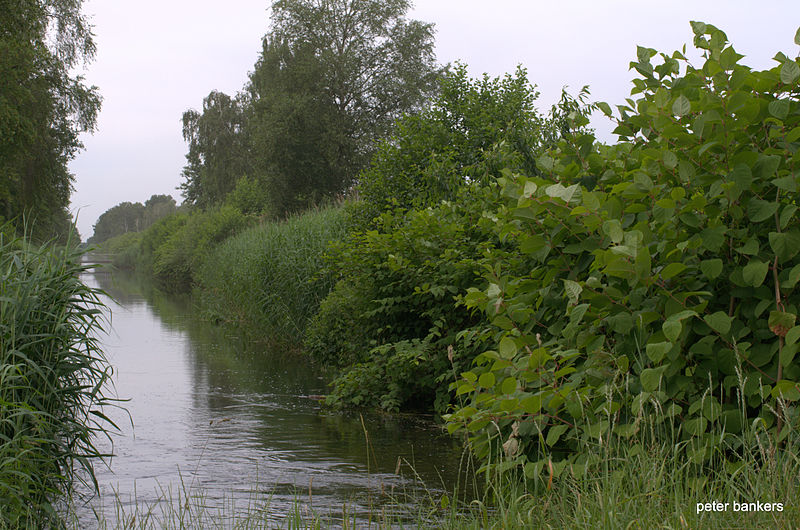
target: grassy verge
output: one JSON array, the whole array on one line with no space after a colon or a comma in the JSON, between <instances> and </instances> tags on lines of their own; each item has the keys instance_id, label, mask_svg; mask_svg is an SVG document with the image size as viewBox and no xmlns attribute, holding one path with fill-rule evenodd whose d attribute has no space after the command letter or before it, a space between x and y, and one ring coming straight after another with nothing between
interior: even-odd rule
<instances>
[{"instance_id":1,"label":"grassy verge","mask_svg":"<svg viewBox=\"0 0 800 530\"><path fill-rule=\"evenodd\" d=\"M262 336L286 345L298 346L307 322L317 310L320 302L331 290L333 279L320 273L323 263L324 254L329 242L342 237L345 230L345 210L341 207L328 207L307 212L279 223L266 223L249 229L223 242L210 253L198 275L201 297L204 307L213 320L252 327Z\"/></svg>"},{"instance_id":2,"label":"grassy verge","mask_svg":"<svg viewBox=\"0 0 800 530\"><path fill-rule=\"evenodd\" d=\"M59 524L60 518L55 507L72 489L76 481L94 482L92 462L102 457L93 444L95 435L106 435L113 425L102 413L102 406L110 403L102 392L111 372L95 336L101 325L100 302L96 291L81 283L79 275L85 268L80 262L80 251L52 246L32 247L27 241L0 236L0 527L41 527Z\"/></svg>"},{"instance_id":3,"label":"grassy verge","mask_svg":"<svg viewBox=\"0 0 800 530\"><path fill-rule=\"evenodd\" d=\"M800 466L797 455L779 450L766 461L756 454L747 455L734 469L701 473L680 458L680 452L668 444L634 444L630 446L600 447L586 456L600 458L601 468L591 473L567 468L555 478L526 486L508 476L476 475L472 478L485 493L477 500L466 503L458 500L464 493L455 489L449 495L428 492L411 499L401 495L383 502L365 515L346 503L339 509L327 511L315 509L309 492L299 490L291 507L272 505L267 488L254 487L251 498L237 503L232 500L211 506L202 489L180 487L175 491L166 489L158 501L125 503L118 498L114 500L115 520L99 519L99 528L234 528L238 529L309 528L444 528L454 529L511 528L644 528L649 529L700 528L719 529L742 528L796 528L800 522L800 505L797 501ZM742 504L760 503L762 511L742 510ZM711 510L698 510L698 504L717 503ZM763 510L765 503L773 503L771 512Z\"/></svg>"}]
</instances>

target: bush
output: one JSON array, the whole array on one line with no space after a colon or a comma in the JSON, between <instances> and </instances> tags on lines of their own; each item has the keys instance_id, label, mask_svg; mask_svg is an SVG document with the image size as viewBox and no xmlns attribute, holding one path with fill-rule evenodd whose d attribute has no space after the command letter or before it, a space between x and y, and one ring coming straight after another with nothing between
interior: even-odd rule
<instances>
[{"instance_id":1,"label":"bush","mask_svg":"<svg viewBox=\"0 0 800 530\"><path fill-rule=\"evenodd\" d=\"M112 264L116 267L122 269L135 269L141 250L142 236L142 232L129 232L109 239L98 245L97 250L101 252L110 254L112 257Z\"/></svg>"},{"instance_id":2,"label":"bush","mask_svg":"<svg viewBox=\"0 0 800 530\"><path fill-rule=\"evenodd\" d=\"M481 255L490 248L503 247L490 232L480 227L484 190L476 184L464 189L459 201L423 210L383 214L378 221L379 229L355 235L332 251L329 267L342 276L307 330L305 344L313 358L324 364L341 368L340 378L335 383L331 403L363 406L371 403L390 410L406 408L435 409L442 413L450 399L447 383L453 376L453 370L465 369L471 361L470 347L456 344L456 333L479 322L463 308L456 307L457 298L478 281Z\"/></svg>"},{"instance_id":3,"label":"bush","mask_svg":"<svg viewBox=\"0 0 800 530\"><path fill-rule=\"evenodd\" d=\"M549 144L557 139L564 112L578 105L568 96L549 118L543 118L533 106L538 94L528 81L526 71L520 67L513 75L492 79L487 75L477 80L468 78L465 65L458 64L442 80L439 94L425 111L399 119L391 138L381 143L369 167L359 176L358 191L362 202L354 205L353 217L361 227L369 227L372 219L386 209L424 207L438 204L442 200L455 200L462 187L470 182L489 182L503 166L530 174L536 171L535 158Z\"/></svg>"},{"instance_id":4,"label":"bush","mask_svg":"<svg viewBox=\"0 0 800 530\"><path fill-rule=\"evenodd\" d=\"M744 431L767 433L778 446L798 427L800 365L794 362L800 336L795 299L800 272L800 234L796 222L800 154L800 65L779 53L776 67L759 73L743 65L722 31L702 23L691 23L704 58L703 68L692 68L679 52L661 56L661 64L651 64L657 51L639 47L632 100L619 108L617 146L599 146L588 133L563 140L556 150L536 160L542 176L528 177L508 171L495 187L499 204L484 218L498 236L518 241L522 256L487 254L483 277L488 287L471 289L464 302L492 323L479 334L490 345L452 387L462 401L448 418L450 430L468 432L479 455L534 476L559 461L587 465L578 449L590 441L640 436L643 417L656 417L665 432L678 432L676 442L691 463L701 464L719 455L732 462L762 438L742 437ZM526 259L538 262L526 275L508 273ZM610 115L609 105L597 105Z\"/></svg>"},{"instance_id":5,"label":"bush","mask_svg":"<svg viewBox=\"0 0 800 530\"><path fill-rule=\"evenodd\" d=\"M234 188L226 198L226 202L246 215L258 216L268 211L270 206L269 197L266 186L257 179L245 175L238 179Z\"/></svg>"},{"instance_id":6,"label":"bush","mask_svg":"<svg viewBox=\"0 0 800 530\"><path fill-rule=\"evenodd\" d=\"M111 369L98 345L96 336L101 327L99 292L82 284L78 275L87 269L80 264L80 252L70 248L62 249L47 245L37 249L19 240L8 240L0 231L0 380L0 527L58 527L61 523L54 507L61 498L70 493L77 479L95 485L92 463L102 456L94 446L94 437L116 427L101 412L111 402L103 394Z\"/></svg>"},{"instance_id":7,"label":"bush","mask_svg":"<svg viewBox=\"0 0 800 530\"><path fill-rule=\"evenodd\" d=\"M351 235L334 251L330 266L340 280L309 327L304 344L319 362L342 369L342 378L334 383L332 403L362 405L371 401L390 409L418 407L444 412L450 396L446 383L455 370L470 365L473 344L456 344L456 332L480 320L454 304L468 287L474 286L481 267L477 261L489 246L501 252L513 251L514 245L496 245L500 240L490 229L477 227L489 199L484 188L505 168L536 172L535 157L576 124L582 131L588 122L566 121L568 115L582 116L590 110L584 104L585 90L577 100L566 95L545 119L532 106L537 96L522 68L503 78L470 80L463 65L459 65L443 79L440 95L426 111L399 120L392 138L381 144L370 168L361 175L358 187L361 201L348 206ZM409 381L416 390L386 393L389 387L367 381L383 374L393 381ZM390 374L389 365L406 375ZM452 363L447 353L457 345ZM406 354L418 348L416 356ZM374 396L366 388L376 389Z\"/></svg>"},{"instance_id":8,"label":"bush","mask_svg":"<svg viewBox=\"0 0 800 530\"><path fill-rule=\"evenodd\" d=\"M136 268L146 272L146 273L153 276L156 249L184 226L188 220L189 214L184 210L180 210L174 214L165 217L156 222L143 232L138 247L138 257L136 263Z\"/></svg>"},{"instance_id":9,"label":"bush","mask_svg":"<svg viewBox=\"0 0 800 530\"><path fill-rule=\"evenodd\" d=\"M154 276L164 289L174 292L188 292L192 287L196 275L203 262L218 244L237 233L247 225L247 218L240 212L231 206L224 206L204 211L194 211L186 219L185 223L175 222L176 229L171 233L164 231L165 238L154 248L152 270Z\"/></svg>"}]
</instances>

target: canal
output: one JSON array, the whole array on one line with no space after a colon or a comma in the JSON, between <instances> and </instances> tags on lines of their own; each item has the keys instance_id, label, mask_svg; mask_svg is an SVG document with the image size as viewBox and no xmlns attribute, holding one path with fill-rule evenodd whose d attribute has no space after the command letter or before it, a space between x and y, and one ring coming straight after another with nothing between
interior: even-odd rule
<instances>
[{"instance_id":1,"label":"canal","mask_svg":"<svg viewBox=\"0 0 800 530\"><path fill-rule=\"evenodd\" d=\"M90 527L99 513L111 527L138 513L174 513L185 499L228 517L260 505L269 524L285 524L292 513L318 517L337 525L343 518L362 523L381 515L400 522L426 518L431 506L438 505L443 493L451 496L458 479L462 448L429 417L334 411L325 407L317 397L327 392L325 379L306 358L295 353L269 350L251 337L209 324L198 316L190 298L169 297L131 274L100 268L85 274L84 281L109 293L104 299L110 312L110 325L102 338L103 348L114 370L114 392L124 408L105 411L121 427L112 444L100 439L101 448L114 454L107 466L95 466L101 493L78 508L81 522Z\"/></svg>"}]
</instances>

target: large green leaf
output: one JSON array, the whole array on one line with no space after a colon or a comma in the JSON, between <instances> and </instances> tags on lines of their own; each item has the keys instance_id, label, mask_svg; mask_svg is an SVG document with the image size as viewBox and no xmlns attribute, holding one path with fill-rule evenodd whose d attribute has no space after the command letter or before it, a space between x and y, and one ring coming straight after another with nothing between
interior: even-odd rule
<instances>
[{"instance_id":1,"label":"large green leaf","mask_svg":"<svg viewBox=\"0 0 800 530\"><path fill-rule=\"evenodd\" d=\"M498 349L501 356L506 359L511 359L516 355L517 351L517 347L516 342L509 336L502 338L498 346Z\"/></svg>"},{"instance_id":2,"label":"large green leaf","mask_svg":"<svg viewBox=\"0 0 800 530\"><path fill-rule=\"evenodd\" d=\"M800 400L800 389L798 389L798 383L787 380L782 380L777 382L771 392L772 397L776 398L781 397L788 401L793 401Z\"/></svg>"},{"instance_id":3,"label":"large green leaf","mask_svg":"<svg viewBox=\"0 0 800 530\"><path fill-rule=\"evenodd\" d=\"M785 337L785 345L791 345L797 342L800 337L800 326L793 326L788 332Z\"/></svg>"},{"instance_id":4,"label":"large green leaf","mask_svg":"<svg viewBox=\"0 0 800 530\"><path fill-rule=\"evenodd\" d=\"M609 236L614 243L618 243L623 240L624 234L619 220L613 219L604 222L602 228L604 233Z\"/></svg>"},{"instance_id":5,"label":"large green leaf","mask_svg":"<svg viewBox=\"0 0 800 530\"><path fill-rule=\"evenodd\" d=\"M768 326L773 333L781 337L785 337L791 329L795 326L796 318L795 314L783 311L771 311L769 315Z\"/></svg>"},{"instance_id":6,"label":"large green leaf","mask_svg":"<svg viewBox=\"0 0 800 530\"><path fill-rule=\"evenodd\" d=\"M546 442L548 446L553 446L568 428L568 426L563 424L551 427L548 431Z\"/></svg>"},{"instance_id":7,"label":"large green leaf","mask_svg":"<svg viewBox=\"0 0 800 530\"><path fill-rule=\"evenodd\" d=\"M667 365L656 368L648 368L643 370L640 376L640 381L643 389L649 392L657 390L664 372L667 369Z\"/></svg>"},{"instance_id":8,"label":"large green leaf","mask_svg":"<svg viewBox=\"0 0 800 530\"><path fill-rule=\"evenodd\" d=\"M742 269L742 275L746 285L754 287L759 287L764 281L769 268L769 264L756 260L752 260Z\"/></svg>"},{"instance_id":9,"label":"large green leaf","mask_svg":"<svg viewBox=\"0 0 800 530\"><path fill-rule=\"evenodd\" d=\"M703 273L706 277L710 279L714 279L718 277L722 271L723 263L721 259L717 258L712 258L714 259L705 260L700 263L700 268Z\"/></svg>"},{"instance_id":10,"label":"large green leaf","mask_svg":"<svg viewBox=\"0 0 800 530\"><path fill-rule=\"evenodd\" d=\"M665 336L669 341L673 342L677 342L682 330L682 323L678 320L666 320L662 325L662 330Z\"/></svg>"},{"instance_id":11,"label":"large green leaf","mask_svg":"<svg viewBox=\"0 0 800 530\"><path fill-rule=\"evenodd\" d=\"M726 226L718 225L719 226L710 227L705 229L700 233L701 241L701 245L705 248L713 252L718 252L724 243L727 230Z\"/></svg>"},{"instance_id":12,"label":"large green leaf","mask_svg":"<svg viewBox=\"0 0 800 530\"><path fill-rule=\"evenodd\" d=\"M761 222L773 216L777 210L779 205L777 202L760 200L761 199L752 198L748 203L747 210L748 218L753 222Z\"/></svg>"},{"instance_id":13,"label":"large green leaf","mask_svg":"<svg viewBox=\"0 0 800 530\"><path fill-rule=\"evenodd\" d=\"M769 232L769 238L770 246L780 261L784 262L788 261L796 255L800 250L800 232L795 231L781 233L773 232Z\"/></svg>"},{"instance_id":14,"label":"large green leaf","mask_svg":"<svg viewBox=\"0 0 800 530\"><path fill-rule=\"evenodd\" d=\"M789 110L789 101L785 99L780 100L775 100L771 102L768 107L770 114L780 120L784 120L788 116Z\"/></svg>"},{"instance_id":15,"label":"large green leaf","mask_svg":"<svg viewBox=\"0 0 800 530\"><path fill-rule=\"evenodd\" d=\"M502 382L501 389L502 393L507 394L511 394L515 392L517 388L517 380L513 377L508 377Z\"/></svg>"},{"instance_id":16,"label":"large green leaf","mask_svg":"<svg viewBox=\"0 0 800 530\"><path fill-rule=\"evenodd\" d=\"M672 344L669 342L658 342L660 343L647 344L646 351L647 356L655 363L661 362L668 351L672 348ZM677 325L679 335L681 326L680 322L665 322L663 326L668 326Z\"/></svg>"},{"instance_id":17,"label":"large green leaf","mask_svg":"<svg viewBox=\"0 0 800 530\"><path fill-rule=\"evenodd\" d=\"M691 110L691 104L689 100L684 95L680 95L675 101L672 106L672 111L675 116L681 117L687 115Z\"/></svg>"},{"instance_id":18,"label":"large green leaf","mask_svg":"<svg viewBox=\"0 0 800 530\"><path fill-rule=\"evenodd\" d=\"M683 263L678 262L674 262L669 264L663 268L660 274L663 279L669 279L679 274L687 268Z\"/></svg>"},{"instance_id":19,"label":"large green leaf","mask_svg":"<svg viewBox=\"0 0 800 530\"><path fill-rule=\"evenodd\" d=\"M580 284L576 282L571 280L566 279L563 280L565 292L569 301L573 304L577 303L577 302L582 291L582 288Z\"/></svg>"},{"instance_id":20,"label":"large green leaf","mask_svg":"<svg viewBox=\"0 0 800 530\"><path fill-rule=\"evenodd\" d=\"M727 334L730 330L732 318L722 311L719 311L712 314L704 316L704 321L715 331L723 335Z\"/></svg>"},{"instance_id":21,"label":"large green leaf","mask_svg":"<svg viewBox=\"0 0 800 530\"><path fill-rule=\"evenodd\" d=\"M782 82L788 85L794 84L800 77L800 66L798 66L797 62L791 60L784 63L781 69L780 78Z\"/></svg>"}]
</instances>

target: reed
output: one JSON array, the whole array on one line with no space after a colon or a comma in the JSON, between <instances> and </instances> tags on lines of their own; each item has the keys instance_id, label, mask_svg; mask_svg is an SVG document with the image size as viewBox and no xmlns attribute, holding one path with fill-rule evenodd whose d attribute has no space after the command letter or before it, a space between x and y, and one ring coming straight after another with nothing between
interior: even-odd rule
<instances>
[{"instance_id":1,"label":"reed","mask_svg":"<svg viewBox=\"0 0 800 530\"><path fill-rule=\"evenodd\" d=\"M88 267L81 263L81 253L74 244L61 247L50 244L34 247L24 238L9 238L0 232L0 527L58 527L64 523L57 507L79 481L96 487L92 464L104 456L93 443L97 435L109 436L115 426L103 413L103 407L114 404L105 394L111 370L98 344L97 335L103 326L102 304L98 298L98 291L83 284L78 276Z\"/></svg>"},{"instance_id":2,"label":"reed","mask_svg":"<svg viewBox=\"0 0 800 530\"><path fill-rule=\"evenodd\" d=\"M680 529L687 528L797 528L800 523L800 458L797 451L798 433L793 429L780 447L773 445L756 423L739 436L748 439L718 444L714 459L700 467L687 460L677 431L665 431L656 417L643 420L642 435L629 439L616 437L585 442L582 455L593 465L560 467L557 463L542 477L528 481L520 474L495 472L496 466L476 470L474 460L466 450L462 462L461 483L434 488L416 487L401 491L381 492L367 514L346 502L338 509L323 510L313 505L311 488L299 487L291 507L272 505L269 484L253 484L251 497L243 502L210 503L202 486L180 484L177 490L163 489L159 500L148 502L122 502L118 496L112 500L117 508L115 520L98 519L98 528L230 528L241 529L394 528L447 529L586 528ZM782 511L741 511L733 503L782 503ZM697 503L715 502L728 509L698 512ZM419 480L411 465L398 466ZM369 455L372 450L365 431L366 450Z\"/></svg>"},{"instance_id":3,"label":"reed","mask_svg":"<svg viewBox=\"0 0 800 530\"><path fill-rule=\"evenodd\" d=\"M251 327L262 337L289 347L297 347L308 320L315 314L320 302L331 290L334 280L330 275L321 274L325 251L330 241L340 239L345 233L345 211L340 205L305 212L281 222L268 222L249 229L223 242L211 252L200 271L199 284L203 308L213 320Z\"/></svg>"}]
</instances>

